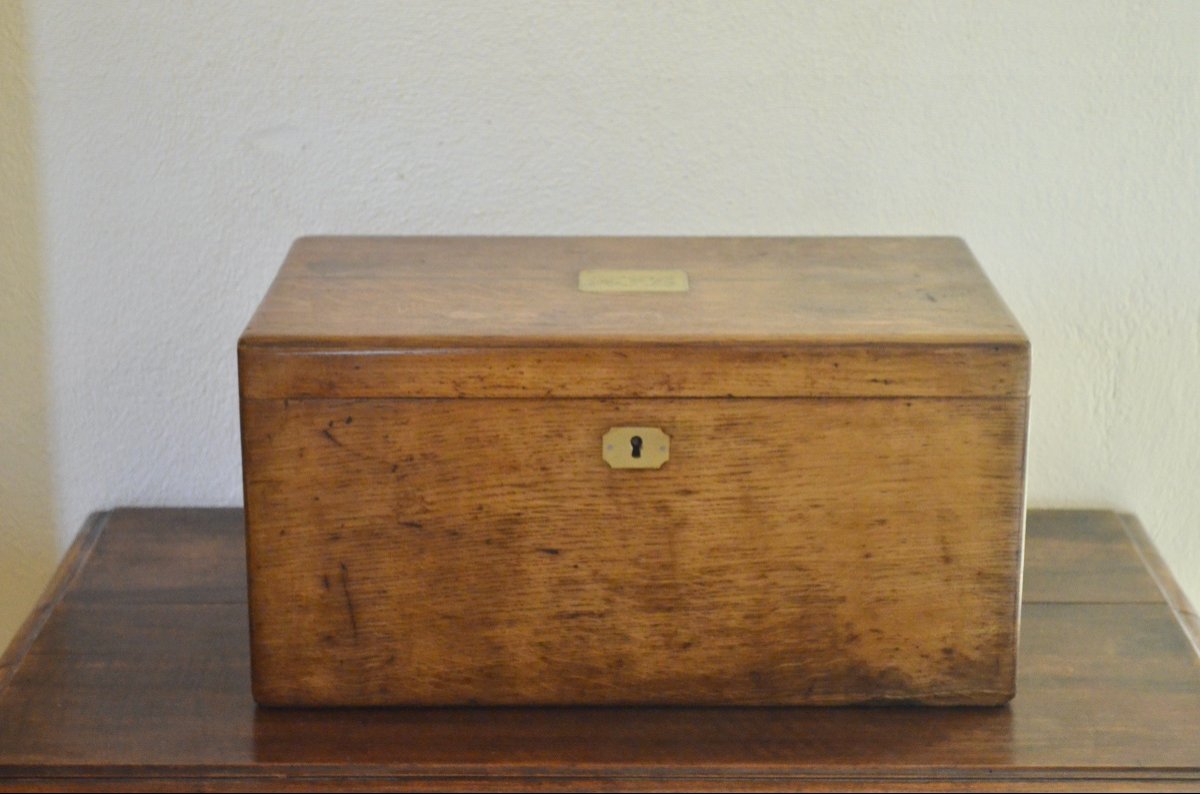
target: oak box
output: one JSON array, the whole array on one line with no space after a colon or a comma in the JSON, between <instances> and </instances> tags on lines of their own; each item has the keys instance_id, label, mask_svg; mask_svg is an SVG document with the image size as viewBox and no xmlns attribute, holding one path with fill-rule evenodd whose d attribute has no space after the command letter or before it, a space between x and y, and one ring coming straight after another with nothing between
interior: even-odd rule
<instances>
[{"instance_id":1,"label":"oak box","mask_svg":"<svg viewBox=\"0 0 1200 794\"><path fill-rule=\"evenodd\" d=\"M322 238L299 239L238 344L254 693L260 703L277 705L1002 703L1013 696L1021 572L1029 343L961 240L947 238Z\"/></svg>"}]
</instances>

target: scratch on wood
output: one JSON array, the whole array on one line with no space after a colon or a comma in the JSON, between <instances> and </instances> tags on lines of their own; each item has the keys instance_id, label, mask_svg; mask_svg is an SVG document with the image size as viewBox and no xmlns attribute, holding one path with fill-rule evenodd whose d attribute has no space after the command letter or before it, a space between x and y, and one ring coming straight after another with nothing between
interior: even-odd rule
<instances>
[{"instance_id":1,"label":"scratch on wood","mask_svg":"<svg viewBox=\"0 0 1200 794\"><path fill-rule=\"evenodd\" d=\"M390 467L391 472L396 473L398 466L393 461L382 456L374 455L365 453L355 447L349 446L332 433L328 427L320 429L321 435L325 437L328 441L356 458L382 464Z\"/></svg>"},{"instance_id":2,"label":"scratch on wood","mask_svg":"<svg viewBox=\"0 0 1200 794\"><path fill-rule=\"evenodd\" d=\"M339 562L340 570L340 580L347 607L348 613L353 635L357 640L357 625L355 609L349 590L348 583L348 569L344 562Z\"/></svg>"}]
</instances>

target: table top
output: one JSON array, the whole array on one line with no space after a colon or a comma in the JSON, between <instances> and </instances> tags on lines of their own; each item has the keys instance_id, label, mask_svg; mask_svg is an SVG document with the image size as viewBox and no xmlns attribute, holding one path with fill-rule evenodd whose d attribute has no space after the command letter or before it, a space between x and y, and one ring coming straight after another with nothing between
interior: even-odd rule
<instances>
[{"instance_id":1,"label":"table top","mask_svg":"<svg viewBox=\"0 0 1200 794\"><path fill-rule=\"evenodd\" d=\"M287 710L256 708L250 693L242 513L231 509L125 509L92 516L47 591L0 661L0 790L312 790L726 790L1046 790L1123 789L1196 790L1200 785L1200 622L1176 587L1136 519L1106 511L1035 511L1029 514L1017 698L1003 708L773 708L367 709Z\"/></svg>"}]
</instances>

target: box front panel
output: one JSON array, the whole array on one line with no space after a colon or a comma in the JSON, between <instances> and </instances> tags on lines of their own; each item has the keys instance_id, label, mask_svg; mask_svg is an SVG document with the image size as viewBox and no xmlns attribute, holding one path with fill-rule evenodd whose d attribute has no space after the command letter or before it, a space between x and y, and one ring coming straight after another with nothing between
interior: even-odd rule
<instances>
[{"instance_id":1,"label":"box front panel","mask_svg":"<svg viewBox=\"0 0 1200 794\"><path fill-rule=\"evenodd\" d=\"M780 399L506 400L244 400L243 421L255 696L267 704L661 703L822 704L908 700L935 703L999 703L1013 694L1023 506L1024 399ZM661 428L670 438L669 460L659 469L613 469L601 456L604 433L622 425Z\"/></svg>"}]
</instances>

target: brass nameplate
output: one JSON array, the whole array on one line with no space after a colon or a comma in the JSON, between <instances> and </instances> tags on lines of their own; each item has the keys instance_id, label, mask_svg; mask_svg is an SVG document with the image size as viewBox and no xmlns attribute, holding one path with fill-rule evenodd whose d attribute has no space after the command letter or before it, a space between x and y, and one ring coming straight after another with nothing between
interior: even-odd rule
<instances>
[{"instance_id":1,"label":"brass nameplate","mask_svg":"<svg viewBox=\"0 0 1200 794\"><path fill-rule=\"evenodd\" d=\"M688 276L684 270L652 269L643 270L625 269L590 269L579 272L578 289L587 292L687 292L689 288Z\"/></svg>"}]
</instances>

